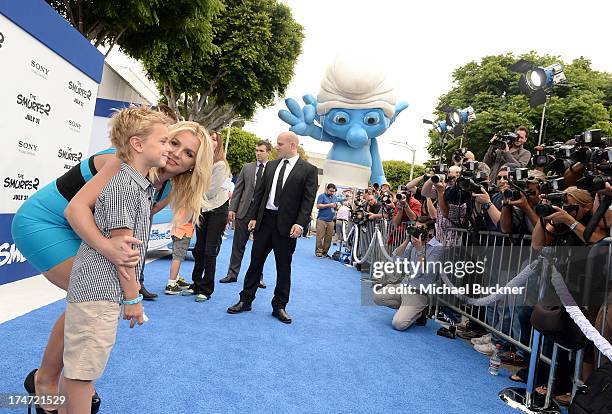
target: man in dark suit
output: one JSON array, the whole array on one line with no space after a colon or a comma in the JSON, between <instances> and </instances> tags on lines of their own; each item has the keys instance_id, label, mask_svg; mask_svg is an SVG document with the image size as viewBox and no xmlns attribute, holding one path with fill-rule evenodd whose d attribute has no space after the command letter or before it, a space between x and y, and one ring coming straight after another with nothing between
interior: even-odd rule
<instances>
[{"instance_id":1,"label":"man in dark suit","mask_svg":"<svg viewBox=\"0 0 612 414\"><path fill-rule=\"evenodd\" d=\"M297 238L301 235L309 220L314 203L318 184L317 168L299 157L298 152L299 139L294 132L283 132L277 138L278 159L268 163L262 178L256 185L253 202L248 212L249 222L248 227L255 230L254 241L251 253L251 262L246 274L239 302L228 309L228 313L239 313L250 310L259 282L259 277L269 252L274 250L276 264L277 280L272 303L273 315L284 323L291 323L291 319L284 308L289 300L291 277L291 266L292 256L295 250Z\"/></svg>"},{"instance_id":2,"label":"man in dark suit","mask_svg":"<svg viewBox=\"0 0 612 414\"><path fill-rule=\"evenodd\" d=\"M227 276L220 280L220 283L231 283L236 282L239 274L246 245L249 238L248 221L247 214L253 200L255 186L257 181L263 176L270 152L272 147L269 141L260 140L256 145L256 161L244 165L238 177L233 193L229 209L228 218L228 222L234 222L234 231L232 251ZM263 281L263 274L260 274L259 288L267 288Z\"/></svg>"}]
</instances>

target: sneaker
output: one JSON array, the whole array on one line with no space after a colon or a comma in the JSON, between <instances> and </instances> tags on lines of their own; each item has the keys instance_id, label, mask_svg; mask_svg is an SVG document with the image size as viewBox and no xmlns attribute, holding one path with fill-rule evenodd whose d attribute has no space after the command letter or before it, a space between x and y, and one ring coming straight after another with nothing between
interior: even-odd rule
<instances>
[{"instance_id":1,"label":"sneaker","mask_svg":"<svg viewBox=\"0 0 612 414\"><path fill-rule=\"evenodd\" d=\"M165 294L168 295L176 295L181 294L182 291L177 282L173 285L167 285L165 289Z\"/></svg>"},{"instance_id":2,"label":"sneaker","mask_svg":"<svg viewBox=\"0 0 612 414\"><path fill-rule=\"evenodd\" d=\"M209 297L203 294L197 294L195 300L197 302L203 302L208 300L209 298Z\"/></svg>"},{"instance_id":3,"label":"sneaker","mask_svg":"<svg viewBox=\"0 0 612 414\"><path fill-rule=\"evenodd\" d=\"M183 278L179 275L177 280L176 283L179 287L181 290L185 290L189 288L190 286L191 285L187 282L186 282L184 278Z\"/></svg>"},{"instance_id":4,"label":"sneaker","mask_svg":"<svg viewBox=\"0 0 612 414\"><path fill-rule=\"evenodd\" d=\"M194 285L189 285L187 288L182 290L181 295L185 296L189 296L194 294Z\"/></svg>"},{"instance_id":5,"label":"sneaker","mask_svg":"<svg viewBox=\"0 0 612 414\"><path fill-rule=\"evenodd\" d=\"M470 340L476 338L480 338L482 335L482 333L478 333L473 331L468 330L466 331L457 331L457 336L458 336L463 339Z\"/></svg>"},{"instance_id":6,"label":"sneaker","mask_svg":"<svg viewBox=\"0 0 612 414\"><path fill-rule=\"evenodd\" d=\"M490 333L483 336L476 338L471 339L470 342L474 345L483 345L491 342L492 340L491 334Z\"/></svg>"},{"instance_id":7,"label":"sneaker","mask_svg":"<svg viewBox=\"0 0 612 414\"><path fill-rule=\"evenodd\" d=\"M493 343L489 342L489 343L474 345L474 349L479 352L486 355L487 355L491 356L496 349L496 347Z\"/></svg>"}]
</instances>

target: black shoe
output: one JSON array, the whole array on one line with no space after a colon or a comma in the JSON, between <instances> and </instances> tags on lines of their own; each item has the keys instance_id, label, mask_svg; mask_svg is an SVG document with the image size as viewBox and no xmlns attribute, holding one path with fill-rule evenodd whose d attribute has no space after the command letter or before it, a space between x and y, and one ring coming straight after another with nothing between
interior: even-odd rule
<instances>
[{"instance_id":1,"label":"black shoe","mask_svg":"<svg viewBox=\"0 0 612 414\"><path fill-rule=\"evenodd\" d=\"M219 280L220 283L232 283L237 282L237 276L231 277L233 276L228 275L227 276Z\"/></svg>"},{"instance_id":2,"label":"black shoe","mask_svg":"<svg viewBox=\"0 0 612 414\"><path fill-rule=\"evenodd\" d=\"M30 396L36 396L35 381L35 375L38 369L34 369L34 370L30 372L24 381L24 387ZM36 404L34 407L37 414L57 414L58 412L57 410L53 410L49 411L45 410ZM32 402L28 407L28 414L31 414L31 405L35 403Z\"/></svg>"},{"instance_id":3,"label":"black shoe","mask_svg":"<svg viewBox=\"0 0 612 414\"><path fill-rule=\"evenodd\" d=\"M35 384L35 375L38 369L35 369L29 373L24 382L24 387L29 394L33 396L36 395ZM97 414L99 410L101 404L101 400L96 390L95 393L92 397L91 414ZM59 412L56 410L49 411L43 409L35 404L35 409L37 414L56 414ZM28 406L28 414L32 413L31 412L31 406Z\"/></svg>"},{"instance_id":4,"label":"black shoe","mask_svg":"<svg viewBox=\"0 0 612 414\"><path fill-rule=\"evenodd\" d=\"M91 414L97 414L100 408L101 402L101 400L97 392L96 390L93 396L92 395Z\"/></svg>"},{"instance_id":5,"label":"black shoe","mask_svg":"<svg viewBox=\"0 0 612 414\"><path fill-rule=\"evenodd\" d=\"M419 318L415 321L415 325L420 326L426 326L427 322L427 316L429 312L429 309L427 308L423 310Z\"/></svg>"},{"instance_id":6,"label":"black shoe","mask_svg":"<svg viewBox=\"0 0 612 414\"><path fill-rule=\"evenodd\" d=\"M280 308L273 309L272 316L276 317L278 319L282 322L286 324L291 324L292 320L291 318L284 309Z\"/></svg>"},{"instance_id":7,"label":"black shoe","mask_svg":"<svg viewBox=\"0 0 612 414\"><path fill-rule=\"evenodd\" d=\"M251 311L251 305L246 303L247 302L239 301L238 303L232 306L227 309L227 312L231 314L236 314L248 311Z\"/></svg>"},{"instance_id":8,"label":"black shoe","mask_svg":"<svg viewBox=\"0 0 612 414\"><path fill-rule=\"evenodd\" d=\"M266 289L267 287L267 286L264 282L262 278L259 283L259 288Z\"/></svg>"},{"instance_id":9,"label":"black shoe","mask_svg":"<svg viewBox=\"0 0 612 414\"><path fill-rule=\"evenodd\" d=\"M145 288L144 284L141 284L141 287L139 293L142 294L144 300L150 301L155 300L158 296L157 294L150 292Z\"/></svg>"}]
</instances>

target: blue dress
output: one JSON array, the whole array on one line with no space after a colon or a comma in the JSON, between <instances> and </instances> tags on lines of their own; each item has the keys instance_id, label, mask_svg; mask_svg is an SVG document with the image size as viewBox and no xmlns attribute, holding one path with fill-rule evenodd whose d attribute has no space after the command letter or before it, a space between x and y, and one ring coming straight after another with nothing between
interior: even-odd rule
<instances>
[{"instance_id":1,"label":"blue dress","mask_svg":"<svg viewBox=\"0 0 612 414\"><path fill-rule=\"evenodd\" d=\"M45 272L66 260L76 255L82 241L73 230L64 216L64 211L72 197L97 173L93 162L94 156L106 154L113 154L117 151L113 147L99 152L84 160L60 177L36 192L23 203L14 216L12 223L12 236L17 248L28 260L35 267L41 272ZM155 202L161 201L169 195L171 187L167 181Z\"/></svg>"}]
</instances>

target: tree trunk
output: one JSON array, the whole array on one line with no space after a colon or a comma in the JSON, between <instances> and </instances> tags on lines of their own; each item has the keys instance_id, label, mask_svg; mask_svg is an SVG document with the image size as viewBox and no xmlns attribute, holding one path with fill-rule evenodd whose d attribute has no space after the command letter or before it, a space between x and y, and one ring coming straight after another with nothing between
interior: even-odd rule
<instances>
[{"instance_id":1,"label":"tree trunk","mask_svg":"<svg viewBox=\"0 0 612 414\"><path fill-rule=\"evenodd\" d=\"M83 8L83 0L77 0L78 18L78 29L81 34L84 34L84 30L83 25L84 27Z\"/></svg>"},{"instance_id":2,"label":"tree trunk","mask_svg":"<svg viewBox=\"0 0 612 414\"><path fill-rule=\"evenodd\" d=\"M67 11L68 17L72 26L76 28L77 26L77 21L76 21L72 10L70 6L70 1L68 0L63 0L64 6L65 6Z\"/></svg>"}]
</instances>

